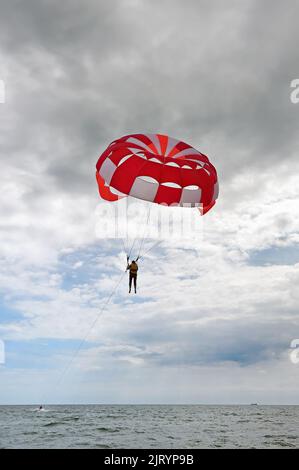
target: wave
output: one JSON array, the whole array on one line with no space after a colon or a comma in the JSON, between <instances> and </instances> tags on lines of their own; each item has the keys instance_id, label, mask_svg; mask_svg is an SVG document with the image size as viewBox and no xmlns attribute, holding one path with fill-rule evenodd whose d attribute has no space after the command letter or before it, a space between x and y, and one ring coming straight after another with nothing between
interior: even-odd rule
<instances>
[{"instance_id":1,"label":"wave","mask_svg":"<svg viewBox=\"0 0 299 470\"><path fill-rule=\"evenodd\" d=\"M116 433L121 431L118 429L114 429L103 427L98 427L100 428L95 428L99 431L103 432Z\"/></svg>"}]
</instances>

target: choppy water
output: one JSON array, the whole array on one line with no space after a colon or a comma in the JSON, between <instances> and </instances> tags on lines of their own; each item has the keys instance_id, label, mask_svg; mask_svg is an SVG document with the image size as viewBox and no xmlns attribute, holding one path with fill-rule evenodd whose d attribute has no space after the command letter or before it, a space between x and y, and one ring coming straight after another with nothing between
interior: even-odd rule
<instances>
[{"instance_id":1,"label":"choppy water","mask_svg":"<svg viewBox=\"0 0 299 470\"><path fill-rule=\"evenodd\" d=\"M178 405L118 405L58 406L48 406L48 412L36 412L33 406L0 406L0 448L103 448L110 449L133 448L137 449L182 448L290 448L299 447L299 406L232 406Z\"/></svg>"}]
</instances>

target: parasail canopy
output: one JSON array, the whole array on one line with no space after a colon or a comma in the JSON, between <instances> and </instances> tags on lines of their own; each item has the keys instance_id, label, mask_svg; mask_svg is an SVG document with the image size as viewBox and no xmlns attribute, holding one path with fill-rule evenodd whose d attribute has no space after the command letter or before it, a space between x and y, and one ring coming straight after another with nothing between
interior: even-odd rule
<instances>
[{"instance_id":1,"label":"parasail canopy","mask_svg":"<svg viewBox=\"0 0 299 470\"><path fill-rule=\"evenodd\" d=\"M218 181L216 169L210 162L207 156L182 141L160 134L132 134L113 141L101 155L96 166L96 176L100 194L103 199L110 201L116 201L123 197L129 196L159 204L185 207L199 207L203 215L212 208L218 196Z\"/></svg>"}]
</instances>

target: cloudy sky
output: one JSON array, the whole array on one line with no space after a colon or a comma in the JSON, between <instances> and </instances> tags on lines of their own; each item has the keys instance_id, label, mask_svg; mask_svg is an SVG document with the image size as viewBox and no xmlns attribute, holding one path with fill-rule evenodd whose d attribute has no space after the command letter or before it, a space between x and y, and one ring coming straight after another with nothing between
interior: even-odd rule
<instances>
[{"instance_id":1,"label":"cloudy sky","mask_svg":"<svg viewBox=\"0 0 299 470\"><path fill-rule=\"evenodd\" d=\"M5 347L6 361L0 367L0 403L251 403L299 403L299 366L290 361L290 342L299 337L299 222L298 218L299 186L298 132L299 106L290 101L290 82L299 76L299 3L291 0L287 6L277 0L211 0L79 0L0 0L0 78L6 85L6 102L0 105L0 178L1 182L0 219L0 339ZM97 228L101 209L94 177L97 157L116 137L134 132L158 132L182 139L209 155L219 174L220 196L216 206L202 220L203 234L190 240L163 241L140 261L140 291L136 297L127 295L127 280L122 278L125 256L121 240L99 238ZM122 279L106 309L102 309L119 280Z\"/></svg>"}]
</instances>

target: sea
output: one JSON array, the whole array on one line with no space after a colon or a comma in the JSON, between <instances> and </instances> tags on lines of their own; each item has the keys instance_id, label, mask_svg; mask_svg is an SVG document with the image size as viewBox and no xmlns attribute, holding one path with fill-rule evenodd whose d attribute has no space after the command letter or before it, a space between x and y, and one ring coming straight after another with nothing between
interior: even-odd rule
<instances>
[{"instance_id":1,"label":"sea","mask_svg":"<svg viewBox=\"0 0 299 470\"><path fill-rule=\"evenodd\" d=\"M35 406L0 406L0 448L35 449L63 448L136 449L151 449L256 448L299 448L299 406L274 406L250 405L246 406L202 405L49 405L40 413Z\"/></svg>"}]
</instances>

